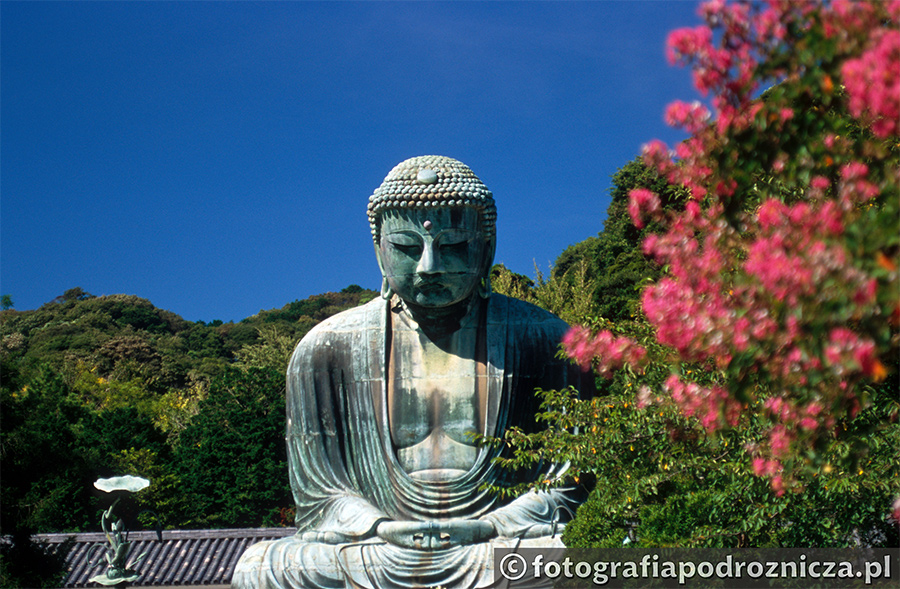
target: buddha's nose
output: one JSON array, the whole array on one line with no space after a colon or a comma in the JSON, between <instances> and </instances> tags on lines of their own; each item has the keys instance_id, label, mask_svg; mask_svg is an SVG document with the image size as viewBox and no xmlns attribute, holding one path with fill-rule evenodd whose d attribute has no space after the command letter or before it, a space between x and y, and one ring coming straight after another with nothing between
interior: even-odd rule
<instances>
[{"instance_id":1,"label":"buddha's nose","mask_svg":"<svg viewBox=\"0 0 900 589\"><path fill-rule=\"evenodd\" d=\"M419 274L435 274L443 272L439 250L433 243L424 245L416 271Z\"/></svg>"}]
</instances>

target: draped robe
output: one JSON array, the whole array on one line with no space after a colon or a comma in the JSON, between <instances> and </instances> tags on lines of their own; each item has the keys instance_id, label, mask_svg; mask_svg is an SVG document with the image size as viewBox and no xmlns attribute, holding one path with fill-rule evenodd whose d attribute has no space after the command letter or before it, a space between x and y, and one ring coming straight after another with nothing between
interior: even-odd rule
<instances>
[{"instance_id":1,"label":"draped robe","mask_svg":"<svg viewBox=\"0 0 900 589\"><path fill-rule=\"evenodd\" d=\"M399 302L379 299L329 318L311 330L294 351L287 374L287 443L290 481L296 505L298 535L253 546L241 557L232 582L236 589L267 587L483 587L492 582L494 547L561 545L557 538L523 538L536 527L567 520L567 509L573 510L578 498L576 489L529 492L512 501L486 489L479 489L485 482L504 487L523 481L543 480L561 475L559 465L539 464L527 470L511 471L493 463L492 458L505 455L506 448L480 447L474 465L462 476L444 481L414 480L399 464L391 438L387 400L387 365L390 348L390 306ZM529 303L495 294L487 300L483 324L486 345L487 401L483 434L498 435L513 425L534 432L538 402L533 390L579 386L582 373L556 356L557 346L568 325L555 316ZM476 544L426 551L394 546L373 535L381 521L433 521L450 519L479 519L492 522L499 536ZM351 540L337 545L303 540L303 532L338 532Z\"/></svg>"}]
</instances>

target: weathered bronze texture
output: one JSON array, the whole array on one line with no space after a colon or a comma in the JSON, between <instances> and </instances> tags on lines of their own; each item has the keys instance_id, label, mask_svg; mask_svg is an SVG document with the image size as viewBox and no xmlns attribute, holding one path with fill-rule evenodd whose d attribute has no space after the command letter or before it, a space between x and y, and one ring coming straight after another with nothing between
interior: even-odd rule
<instances>
[{"instance_id":1,"label":"weathered bronze texture","mask_svg":"<svg viewBox=\"0 0 900 589\"><path fill-rule=\"evenodd\" d=\"M557 523L566 519L578 500L573 489L530 492L510 501L485 488L485 483L502 486L560 476L565 466L544 463L515 473L494 463L506 450L475 445L472 433L497 436L511 426L533 432L538 405L534 391L580 384L581 372L556 357L557 346L567 327L562 320L530 304L489 292L489 271L494 255L494 204L489 191L465 165L445 157L427 156L400 163L371 198L369 210L383 279L382 298L332 317L315 327L297 346L287 372L287 437L290 479L297 508L297 536L258 544L245 553L235 572L233 587L486 587L492 584L494 547L560 546ZM444 182L450 172L457 181Z\"/></svg>"}]
</instances>

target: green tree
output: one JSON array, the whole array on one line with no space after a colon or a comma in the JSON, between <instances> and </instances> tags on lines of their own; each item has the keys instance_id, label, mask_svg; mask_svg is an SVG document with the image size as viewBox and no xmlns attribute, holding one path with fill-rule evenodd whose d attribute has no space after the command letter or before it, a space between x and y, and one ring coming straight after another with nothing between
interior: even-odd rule
<instances>
[{"instance_id":1,"label":"green tree","mask_svg":"<svg viewBox=\"0 0 900 589\"><path fill-rule=\"evenodd\" d=\"M286 371L289 359L297 342L291 337L279 332L277 326L267 325L259 329L260 342L253 344L246 344L239 350L235 352L236 366L243 368L256 367L260 368L267 367L275 369L283 375Z\"/></svg>"},{"instance_id":2,"label":"green tree","mask_svg":"<svg viewBox=\"0 0 900 589\"><path fill-rule=\"evenodd\" d=\"M280 509L291 507L292 502L287 475L286 450L284 441L285 421L285 382L283 373L270 368L251 368L245 371L230 367L223 375L211 383L207 398L199 404L198 412L179 437L175 458L183 503L179 525L190 527L255 527L276 523Z\"/></svg>"},{"instance_id":3,"label":"green tree","mask_svg":"<svg viewBox=\"0 0 900 589\"><path fill-rule=\"evenodd\" d=\"M6 534L19 529L41 531L84 530L93 518L90 499L87 490L93 479L92 466L86 456L80 452L79 430L88 418L89 411L69 397L70 390L60 375L45 366L35 378L25 381L13 377L0 386L3 410L0 420L0 434L2 438L0 457L3 467L3 484L0 488L0 524Z\"/></svg>"},{"instance_id":4,"label":"green tree","mask_svg":"<svg viewBox=\"0 0 900 589\"><path fill-rule=\"evenodd\" d=\"M85 300L93 297L94 296L85 291L80 287L74 287L74 288L66 290L63 294L56 298L54 302L69 302Z\"/></svg>"},{"instance_id":5,"label":"green tree","mask_svg":"<svg viewBox=\"0 0 900 589\"><path fill-rule=\"evenodd\" d=\"M646 236L661 231L661 226L652 223L641 229L634 227L628 212L629 192L639 188L652 190L660 195L662 206L665 210L675 211L683 209L688 193L682 188L668 183L657 171L646 166L641 158L636 158L618 169L612 178L611 199L603 229L599 234L566 248L556 260L551 273L551 281L564 279L571 284L578 273L572 271L584 264L586 271L585 280L591 283L590 291L593 298L593 314L612 320L626 320L635 316L638 311L640 289L661 275L661 267L642 253L641 245Z\"/></svg>"},{"instance_id":6,"label":"green tree","mask_svg":"<svg viewBox=\"0 0 900 589\"><path fill-rule=\"evenodd\" d=\"M14 308L14 304L10 294L3 294L0 298L0 310L8 310Z\"/></svg>"}]
</instances>

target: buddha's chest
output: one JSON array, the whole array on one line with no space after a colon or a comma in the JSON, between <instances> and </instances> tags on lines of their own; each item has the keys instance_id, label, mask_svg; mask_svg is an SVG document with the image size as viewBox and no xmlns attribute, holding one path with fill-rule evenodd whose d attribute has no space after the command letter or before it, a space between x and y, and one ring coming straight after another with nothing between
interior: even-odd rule
<instances>
[{"instance_id":1,"label":"buddha's chest","mask_svg":"<svg viewBox=\"0 0 900 589\"><path fill-rule=\"evenodd\" d=\"M439 430L457 442L471 444L469 432L480 431L476 375L476 362L472 359L448 353L432 346L407 355L405 364L412 369L394 376L390 399L391 431L394 444L400 447L407 447L419 443L435 431Z\"/></svg>"},{"instance_id":2,"label":"buddha's chest","mask_svg":"<svg viewBox=\"0 0 900 589\"><path fill-rule=\"evenodd\" d=\"M408 473L425 478L442 478L462 474L474 464L477 454L471 434L484 432L484 401L486 381L483 361L479 362L477 350L477 332L473 329L462 329L451 338L440 342L431 341L419 332L399 330L394 333L388 379L388 411L391 440L401 465Z\"/></svg>"}]
</instances>

